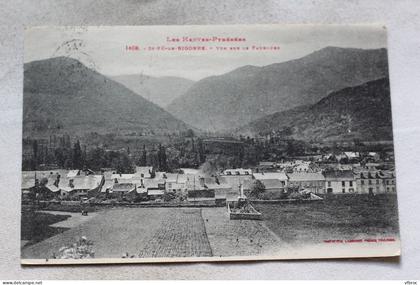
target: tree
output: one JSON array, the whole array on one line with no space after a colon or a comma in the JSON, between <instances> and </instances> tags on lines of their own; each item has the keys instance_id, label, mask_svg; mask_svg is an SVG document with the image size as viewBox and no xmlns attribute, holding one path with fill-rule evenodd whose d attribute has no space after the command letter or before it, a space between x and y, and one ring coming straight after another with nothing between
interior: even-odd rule
<instances>
[{"instance_id":1,"label":"tree","mask_svg":"<svg viewBox=\"0 0 420 285\"><path fill-rule=\"evenodd\" d=\"M193 137L195 136L194 131L192 129L188 129L186 132L185 136L188 137L192 138Z\"/></svg>"},{"instance_id":2,"label":"tree","mask_svg":"<svg viewBox=\"0 0 420 285\"><path fill-rule=\"evenodd\" d=\"M98 170L102 168L108 166L106 165L105 156L105 152L102 148L96 147L88 152L86 156L86 163L89 168L94 170Z\"/></svg>"},{"instance_id":3,"label":"tree","mask_svg":"<svg viewBox=\"0 0 420 285\"><path fill-rule=\"evenodd\" d=\"M140 166L146 166L147 164L147 153L145 145L143 143L143 147L142 154L140 160Z\"/></svg>"},{"instance_id":4,"label":"tree","mask_svg":"<svg viewBox=\"0 0 420 285\"><path fill-rule=\"evenodd\" d=\"M204 163L201 168L203 173L204 173L210 176L218 174L217 173L217 166L214 160L210 160L212 161L208 161L204 162Z\"/></svg>"},{"instance_id":5,"label":"tree","mask_svg":"<svg viewBox=\"0 0 420 285\"><path fill-rule=\"evenodd\" d=\"M161 171L166 171L168 170L167 161L166 151L164 146L160 145L159 144L158 155L158 169Z\"/></svg>"},{"instance_id":6,"label":"tree","mask_svg":"<svg viewBox=\"0 0 420 285\"><path fill-rule=\"evenodd\" d=\"M111 167L116 169L117 171L117 173L133 173L134 171L134 169L130 159L129 158L125 153L116 153L116 154L113 158L111 163Z\"/></svg>"},{"instance_id":7,"label":"tree","mask_svg":"<svg viewBox=\"0 0 420 285\"><path fill-rule=\"evenodd\" d=\"M203 144L201 139L198 139L197 146L198 150L199 160L200 164L204 163L206 160L205 152Z\"/></svg>"},{"instance_id":8,"label":"tree","mask_svg":"<svg viewBox=\"0 0 420 285\"><path fill-rule=\"evenodd\" d=\"M38 162L38 145L37 140L34 140L32 144L33 152L33 157L32 168L35 170L37 168Z\"/></svg>"},{"instance_id":9,"label":"tree","mask_svg":"<svg viewBox=\"0 0 420 285\"><path fill-rule=\"evenodd\" d=\"M195 143L194 138L191 138L191 146L192 148L191 150L194 154L196 150L195 149Z\"/></svg>"},{"instance_id":10,"label":"tree","mask_svg":"<svg viewBox=\"0 0 420 285\"><path fill-rule=\"evenodd\" d=\"M239 162L239 167L242 167L244 163L244 149L242 146L240 147L239 148L238 158Z\"/></svg>"},{"instance_id":11,"label":"tree","mask_svg":"<svg viewBox=\"0 0 420 285\"><path fill-rule=\"evenodd\" d=\"M260 180L256 180L252 183L251 187L250 196L258 198L262 195L261 194L265 192L265 186Z\"/></svg>"},{"instance_id":12,"label":"tree","mask_svg":"<svg viewBox=\"0 0 420 285\"><path fill-rule=\"evenodd\" d=\"M83 165L82 156L82 152L79 140L77 140L73 147L73 168L76 169L81 169L81 168Z\"/></svg>"}]
</instances>

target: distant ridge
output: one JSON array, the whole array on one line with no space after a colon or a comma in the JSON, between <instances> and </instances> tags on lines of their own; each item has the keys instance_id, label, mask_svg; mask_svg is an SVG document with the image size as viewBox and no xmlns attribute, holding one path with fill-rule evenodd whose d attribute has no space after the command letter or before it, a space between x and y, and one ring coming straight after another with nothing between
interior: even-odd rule
<instances>
[{"instance_id":1,"label":"distant ridge","mask_svg":"<svg viewBox=\"0 0 420 285\"><path fill-rule=\"evenodd\" d=\"M388 76L387 49L374 49L368 50L362 49L331 47L326 47L301 58L260 67L254 66L245 66L222 75L207 77L197 82L188 89L185 94L177 98L166 109L181 120L198 128L211 131L221 131L239 127L257 119L276 112L283 111L299 106L314 104L331 92L347 87Z\"/></svg>"},{"instance_id":2,"label":"distant ridge","mask_svg":"<svg viewBox=\"0 0 420 285\"><path fill-rule=\"evenodd\" d=\"M349 87L331 93L316 104L297 107L289 110L272 114L259 119L247 125L236 130L236 133L248 135L263 135L276 133L281 134L289 133L287 135L294 138L307 141L350 140L358 139L364 141L369 141L392 140L393 136L392 131L392 123L389 82L388 77L368 82L357 86Z\"/></svg>"},{"instance_id":3,"label":"distant ridge","mask_svg":"<svg viewBox=\"0 0 420 285\"><path fill-rule=\"evenodd\" d=\"M110 77L110 78L122 84L134 92L163 108L165 108L174 100L186 92L194 83L194 81L179 77L166 76L162 77L155 77L139 74L132 74L130 75L122 75Z\"/></svg>"},{"instance_id":4,"label":"distant ridge","mask_svg":"<svg viewBox=\"0 0 420 285\"><path fill-rule=\"evenodd\" d=\"M71 132L75 134L90 132L107 133L137 131L135 132L170 133L187 130L187 125L156 105L152 103L118 83L85 66L77 60L66 57L58 57L28 63L24 65L23 135L42 136L50 133Z\"/></svg>"}]
</instances>

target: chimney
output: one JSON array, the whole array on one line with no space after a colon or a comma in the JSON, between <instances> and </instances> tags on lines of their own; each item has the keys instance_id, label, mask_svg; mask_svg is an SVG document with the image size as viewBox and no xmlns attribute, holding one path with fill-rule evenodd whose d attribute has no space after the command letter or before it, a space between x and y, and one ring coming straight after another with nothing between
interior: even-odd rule
<instances>
[{"instance_id":1,"label":"chimney","mask_svg":"<svg viewBox=\"0 0 420 285\"><path fill-rule=\"evenodd\" d=\"M69 181L69 187L74 188L74 181L75 180L71 179Z\"/></svg>"},{"instance_id":2,"label":"chimney","mask_svg":"<svg viewBox=\"0 0 420 285\"><path fill-rule=\"evenodd\" d=\"M58 174L53 185L57 187L59 186L60 179L60 175Z\"/></svg>"}]
</instances>

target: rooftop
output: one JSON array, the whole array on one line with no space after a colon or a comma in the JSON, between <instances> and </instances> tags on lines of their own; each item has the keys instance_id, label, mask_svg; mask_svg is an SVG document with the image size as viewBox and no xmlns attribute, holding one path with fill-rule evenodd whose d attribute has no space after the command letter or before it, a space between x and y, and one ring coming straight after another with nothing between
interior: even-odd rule
<instances>
[{"instance_id":1,"label":"rooftop","mask_svg":"<svg viewBox=\"0 0 420 285\"><path fill-rule=\"evenodd\" d=\"M326 180L352 180L354 179L354 175L352 171L350 170L334 170L332 171L328 171L324 173Z\"/></svg>"},{"instance_id":2,"label":"rooftop","mask_svg":"<svg viewBox=\"0 0 420 285\"><path fill-rule=\"evenodd\" d=\"M270 190L271 189L277 189L284 188L284 185L283 185L281 180L275 179L266 179L262 181L261 181L264 185L266 189Z\"/></svg>"},{"instance_id":3,"label":"rooftop","mask_svg":"<svg viewBox=\"0 0 420 285\"><path fill-rule=\"evenodd\" d=\"M283 180L287 180L288 178L284 172L268 172L266 173L262 172L260 173L253 173L254 178L258 180L274 179Z\"/></svg>"},{"instance_id":4,"label":"rooftop","mask_svg":"<svg viewBox=\"0 0 420 285\"><path fill-rule=\"evenodd\" d=\"M252 170L250 169L236 168L238 169L227 169L223 171L223 174L226 175L252 175Z\"/></svg>"},{"instance_id":5,"label":"rooftop","mask_svg":"<svg viewBox=\"0 0 420 285\"><path fill-rule=\"evenodd\" d=\"M321 174L323 173L311 172L295 172L291 173L288 173L287 175L290 181L324 181L325 179L324 175Z\"/></svg>"}]
</instances>

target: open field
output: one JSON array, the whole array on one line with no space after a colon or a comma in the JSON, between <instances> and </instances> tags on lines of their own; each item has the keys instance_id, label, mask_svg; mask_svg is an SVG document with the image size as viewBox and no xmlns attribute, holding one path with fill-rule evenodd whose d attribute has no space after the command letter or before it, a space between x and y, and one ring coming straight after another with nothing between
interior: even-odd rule
<instances>
[{"instance_id":1,"label":"open field","mask_svg":"<svg viewBox=\"0 0 420 285\"><path fill-rule=\"evenodd\" d=\"M127 255L137 257L160 257L165 256L170 257L193 256L211 256L211 248L207 238L203 221L201 215L201 209L197 208L116 208L98 212L95 217L71 229L31 246L22 249L22 258L50 258L60 247L74 243L80 236L85 236L94 242L95 257L102 258L117 258Z\"/></svg>"},{"instance_id":2,"label":"open field","mask_svg":"<svg viewBox=\"0 0 420 285\"><path fill-rule=\"evenodd\" d=\"M325 200L311 203L295 204L258 204L254 206L261 212L268 227L279 237L284 241L291 244L302 243L320 243L324 240L337 239L370 238L369 237L389 236L394 237L398 235L398 220L397 199L397 195L378 195L374 197L370 197L366 195L343 195L337 196L326 197Z\"/></svg>"},{"instance_id":3,"label":"open field","mask_svg":"<svg viewBox=\"0 0 420 285\"><path fill-rule=\"evenodd\" d=\"M167 257L250 256L269 255L300 248L295 245L322 245L324 240L385 237L398 237L397 203L395 195L369 197L360 195L355 196L335 196L319 202L296 204L258 204L254 205L263 215L264 221L230 220L226 208L117 208L102 210L89 217L67 216L68 220L60 222L61 218L57 218L58 225L66 226L70 228L35 244L25 246L22 250L22 258L50 258L63 246L73 244L80 236L85 236L94 243L95 258L142 257ZM42 217L47 214L42 212Z\"/></svg>"},{"instance_id":4,"label":"open field","mask_svg":"<svg viewBox=\"0 0 420 285\"><path fill-rule=\"evenodd\" d=\"M165 212L170 215L165 218L159 228L144 245L139 254L138 257L189 257L212 256L212 251L207 236L204 223L201 214L202 209L173 209Z\"/></svg>"}]
</instances>

